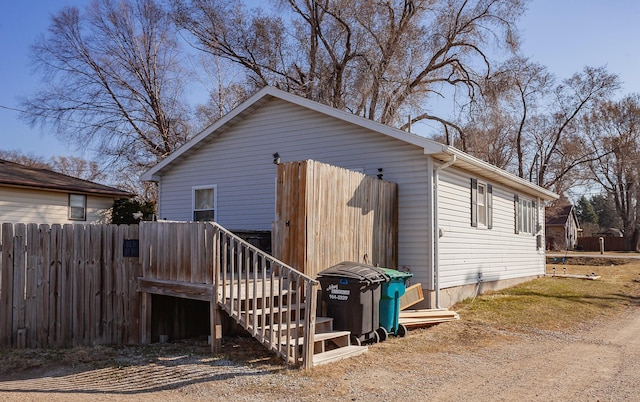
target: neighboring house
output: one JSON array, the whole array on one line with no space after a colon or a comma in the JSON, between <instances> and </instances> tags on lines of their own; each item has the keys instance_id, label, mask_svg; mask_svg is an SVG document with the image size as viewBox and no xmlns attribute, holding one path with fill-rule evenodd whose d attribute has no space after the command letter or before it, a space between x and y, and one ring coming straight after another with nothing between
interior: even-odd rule
<instances>
[{"instance_id":1,"label":"neighboring house","mask_svg":"<svg viewBox=\"0 0 640 402\"><path fill-rule=\"evenodd\" d=\"M545 225L547 249L552 250L571 250L576 248L580 227L574 206L566 203L562 203L555 205L546 208L546 213Z\"/></svg>"},{"instance_id":2,"label":"neighboring house","mask_svg":"<svg viewBox=\"0 0 640 402\"><path fill-rule=\"evenodd\" d=\"M624 234L622 230L617 228L609 228L604 231L596 233L595 234L596 236L611 237L624 237Z\"/></svg>"},{"instance_id":3,"label":"neighboring house","mask_svg":"<svg viewBox=\"0 0 640 402\"><path fill-rule=\"evenodd\" d=\"M111 187L79 179L45 169L27 166L0 159L0 223L28 223L51 224L90 223L107 223L109 219L108 213L115 199L133 197L130 193Z\"/></svg>"},{"instance_id":4,"label":"neighboring house","mask_svg":"<svg viewBox=\"0 0 640 402\"><path fill-rule=\"evenodd\" d=\"M285 162L311 159L376 176L381 172L385 179L398 184L398 267L413 273L412 283L422 283L428 307L448 306L475 293L481 282L482 290L507 286L545 273L544 202L558 198L556 194L453 148L420 136L386 126L267 86L144 174L141 180L159 182L158 219L190 221L212 219L229 229L270 230L275 217L276 168L274 158Z\"/></svg>"}]
</instances>

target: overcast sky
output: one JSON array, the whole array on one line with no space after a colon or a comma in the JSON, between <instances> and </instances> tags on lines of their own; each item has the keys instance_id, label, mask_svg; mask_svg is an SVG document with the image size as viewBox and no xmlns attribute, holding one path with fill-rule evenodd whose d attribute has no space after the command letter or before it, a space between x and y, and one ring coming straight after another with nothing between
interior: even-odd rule
<instances>
[{"instance_id":1,"label":"overcast sky","mask_svg":"<svg viewBox=\"0 0 640 402\"><path fill-rule=\"evenodd\" d=\"M522 54L545 66L560 79L566 78L579 71L586 65L597 67L606 66L609 71L620 76L624 84L622 93L640 92L640 25L637 20L640 15L640 0L532 0L528 11L519 24L523 39ZM49 23L50 15L66 5L82 6L88 2L84 0L3 0L0 5L0 84L0 150L15 150L47 158L53 156L74 154L74 150L37 128L32 129L17 119L17 112L9 109L19 109L18 98L33 93L39 84L37 78L31 74L28 64L29 47L38 35L45 32Z\"/></svg>"}]
</instances>

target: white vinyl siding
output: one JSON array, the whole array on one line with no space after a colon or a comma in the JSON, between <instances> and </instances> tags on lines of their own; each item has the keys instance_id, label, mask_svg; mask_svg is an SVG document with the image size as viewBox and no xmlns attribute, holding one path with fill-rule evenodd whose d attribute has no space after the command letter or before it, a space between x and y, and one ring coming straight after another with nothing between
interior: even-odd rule
<instances>
[{"instance_id":1,"label":"white vinyl siding","mask_svg":"<svg viewBox=\"0 0 640 402\"><path fill-rule=\"evenodd\" d=\"M237 229L270 230L275 217L275 189L276 167L273 163L273 154L277 152L282 162L311 159L376 176L381 167L385 179L399 184L399 267L411 270L414 282L427 283L427 271L430 266L430 232L429 211L430 183L427 158L422 148L389 137L280 100L273 100L217 138L163 172L159 202L159 219L191 221L191 187L217 183L217 215L219 224L232 230Z\"/></svg>"},{"instance_id":2,"label":"white vinyl siding","mask_svg":"<svg viewBox=\"0 0 640 402\"><path fill-rule=\"evenodd\" d=\"M420 282L426 288L433 289L432 261L433 229L430 199L433 183L433 167L438 161L425 154L423 148L279 99L274 98L252 111L251 115L231 126L224 126L177 159L169 166L160 171L159 219L192 221L192 187L216 183L217 201L215 212L218 223L231 230L270 230L275 217L275 181L277 169L273 155L277 152L282 163L310 159L376 176L381 168L385 179L399 184L398 268L413 273L412 283ZM544 272L544 252L536 249L536 236L518 236L514 232L514 190L479 177L485 188L486 231L470 225L470 182L472 175L460 170L454 165L442 170L439 186L439 220L443 235L440 241L440 284L442 288L477 283L479 275L486 281L534 276Z\"/></svg>"},{"instance_id":3,"label":"white vinyl siding","mask_svg":"<svg viewBox=\"0 0 640 402\"><path fill-rule=\"evenodd\" d=\"M24 223L57 224L75 223L79 224L92 223L105 223L109 222L108 210L112 207L114 199L109 197L100 197L87 195L86 202L86 220L69 220L69 193L8 187L0 187L0 223Z\"/></svg>"},{"instance_id":4,"label":"white vinyl siding","mask_svg":"<svg viewBox=\"0 0 640 402\"><path fill-rule=\"evenodd\" d=\"M469 175L451 166L441 172L439 186L439 225L444 235L439 240L440 255L439 260L440 271L439 275L441 288L445 288L474 283L481 277L483 281L503 280L538 275L544 273L544 253L536 251L536 236L522 236L514 233L514 212L513 191L498 185L492 185L492 230L482 231L470 226L468 214L471 187Z\"/></svg>"}]
</instances>

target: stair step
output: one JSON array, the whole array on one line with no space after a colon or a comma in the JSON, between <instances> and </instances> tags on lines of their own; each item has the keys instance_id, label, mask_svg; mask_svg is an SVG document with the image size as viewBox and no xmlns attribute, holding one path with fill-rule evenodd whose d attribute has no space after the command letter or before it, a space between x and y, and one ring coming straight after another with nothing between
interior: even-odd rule
<instances>
[{"instance_id":1,"label":"stair step","mask_svg":"<svg viewBox=\"0 0 640 402\"><path fill-rule=\"evenodd\" d=\"M368 350L368 346L360 346L353 345L345 347L339 348L325 352L313 355L313 366L317 366L334 362L348 358L353 357L360 355L364 353Z\"/></svg>"},{"instance_id":2,"label":"stair step","mask_svg":"<svg viewBox=\"0 0 640 402\"><path fill-rule=\"evenodd\" d=\"M316 333L314 337L314 343L324 342L330 340L342 338L346 338L347 343L349 343L349 338L352 332L348 331L333 331L331 332ZM300 345L304 342L304 338L299 337L298 342ZM290 344L294 344L294 340L291 340ZM282 344L286 344L286 341L283 341ZM347 344L342 346L348 346Z\"/></svg>"},{"instance_id":3,"label":"stair step","mask_svg":"<svg viewBox=\"0 0 640 402\"><path fill-rule=\"evenodd\" d=\"M348 338L351 334L351 331L334 331L330 332L316 333L314 338L314 342L324 341L338 338L347 336Z\"/></svg>"},{"instance_id":4,"label":"stair step","mask_svg":"<svg viewBox=\"0 0 640 402\"><path fill-rule=\"evenodd\" d=\"M281 308L276 306L272 308L261 308L249 310L250 315L256 314L260 316L262 315L264 310L266 316L270 316L271 310L275 314L281 312L285 312L298 309L298 306L302 312L306 306L305 302L300 304L284 305ZM247 312L243 311L240 313L243 315Z\"/></svg>"},{"instance_id":5,"label":"stair step","mask_svg":"<svg viewBox=\"0 0 640 402\"><path fill-rule=\"evenodd\" d=\"M306 321L301 319L299 323L292 319L290 326L285 323L264 326L266 330L271 330L276 331L286 329L291 329L303 326ZM332 322L333 319L328 317L316 317L316 326Z\"/></svg>"},{"instance_id":6,"label":"stair step","mask_svg":"<svg viewBox=\"0 0 640 402\"><path fill-rule=\"evenodd\" d=\"M315 333L313 343L314 344L313 351L314 354L319 354L331 349L347 347L351 345L350 340L351 331L333 331L329 332ZM297 341L300 346L303 344L305 338L299 337ZM291 339L289 343L295 346L295 339ZM286 344L287 340L283 340L282 345ZM331 340L331 344L326 343Z\"/></svg>"}]
</instances>

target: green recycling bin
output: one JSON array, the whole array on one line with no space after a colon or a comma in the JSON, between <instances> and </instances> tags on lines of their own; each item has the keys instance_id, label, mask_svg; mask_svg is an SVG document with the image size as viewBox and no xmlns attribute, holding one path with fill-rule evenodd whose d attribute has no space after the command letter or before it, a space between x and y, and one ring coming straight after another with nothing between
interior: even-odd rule
<instances>
[{"instance_id":1,"label":"green recycling bin","mask_svg":"<svg viewBox=\"0 0 640 402\"><path fill-rule=\"evenodd\" d=\"M388 332L402 337L406 335L406 326L399 324L400 306L400 299L405 293L407 280L413 276L413 274L392 269L386 268L382 268L389 281L382 283L379 311L379 324Z\"/></svg>"}]
</instances>

